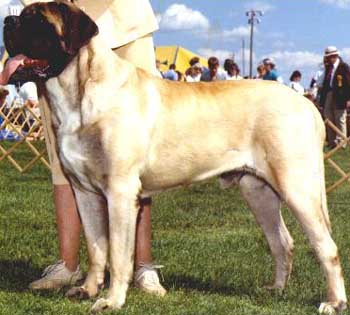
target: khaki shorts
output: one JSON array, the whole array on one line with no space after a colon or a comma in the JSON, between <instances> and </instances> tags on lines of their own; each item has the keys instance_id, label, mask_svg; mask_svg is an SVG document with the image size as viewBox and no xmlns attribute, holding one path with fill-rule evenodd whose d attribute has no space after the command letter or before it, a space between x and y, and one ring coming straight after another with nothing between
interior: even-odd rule
<instances>
[{"instance_id":1,"label":"khaki shorts","mask_svg":"<svg viewBox=\"0 0 350 315\"><path fill-rule=\"evenodd\" d=\"M48 104L44 88L39 85L39 104L44 131L45 138L51 169L53 185L65 185L69 183L62 170L60 162L57 154L56 141L52 127L50 110ZM155 62L155 55L152 35L150 34L124 46L114 49L115 53L122 58L147 71L156 75L157 73Z\"/></svg>"}]
</instances>

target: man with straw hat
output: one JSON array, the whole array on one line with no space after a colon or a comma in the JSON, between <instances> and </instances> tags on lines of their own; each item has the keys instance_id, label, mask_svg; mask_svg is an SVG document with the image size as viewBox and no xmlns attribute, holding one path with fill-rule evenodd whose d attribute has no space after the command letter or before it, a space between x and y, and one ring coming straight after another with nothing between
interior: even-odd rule
<instances>
[{"instance_id":1,"label":"man with straw hat","mask_svg":"<svg viewBox=\"0 0 350 315\"><path fill-rule=\"evenodd\" d=\"M330 120L346 136L347 135L346 118L346 110L350 105L350 68L341 58L338 49L334 46L328 46L324 52L324 57L326 66L321 89L321 96L320 103L324 110L324 114L325 118ZM334 132L331 128L327 126L327 138L329 147L334 147L341 142L342 138Z\"/></svg>"},{"instance_id":2,"label":"man with straw hat","mask_svg":"<svg viewBox=\"0 0 350 315\"><path fill-rule=\"evenodd\" d=\"M158 24L148 0L109 0L105 1L85 0L71 1L93 18L99 27L99 33L114 51L122 58L149 72L159 76L155 63L155 57L152 33L158 29ZM54 189L54 198L60 247L60 260L55 264L46 268L42 278L30 284L31 289L55 289L67 285L71 285L83 277L79 269L78 258L80 230L80 221L73 193L70 185L62 171L55 147L55 137L51 125L50 111L45 96L45 91L43 87L39 87L41 114L43 121L46 142L50 160ZM150 213L151 199L142 199L140 203L136 240L135 261L135 284L142 290L158 295L163 296L166 292L160 283L151 255L151 218ZM25 6L40 0L21 0Z\"/></svg>"}]
</instances>

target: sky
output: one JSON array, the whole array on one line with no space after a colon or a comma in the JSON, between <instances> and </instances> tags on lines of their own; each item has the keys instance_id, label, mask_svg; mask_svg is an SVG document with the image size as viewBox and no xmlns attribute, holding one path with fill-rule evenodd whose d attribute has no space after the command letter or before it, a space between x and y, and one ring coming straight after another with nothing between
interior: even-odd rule
<instances>
[{"instance_id":1,"label":"sky","mask_svg":"<svg viewBox=\"0 0 350 315\"><path fill-rule=\"evenodd\" d=\"M249 44L250 31L245 12L250 9L261 10L265 12L256 28L254 47L254 70L259 62L265 57L273 57L276 61L278 70L287 82L292 71L299 70L303 73L303 81L306 86L318 69L321 62L324 50L328 45L337 46L346 62L350 62L350 37L348 32L350 21L350 0L263 0L259 1L241 0L150 0L160 24L160 30L154 34L155 45L179 45L187 48L206 57L217 56L222 62L225 58L234 56L242 71L242 39L244 39L246 49L245 54L246 58L245 74L248 74Z\"/></svg>"},{"instance_id":2,"label":"sky","mask_svg":"<svg viewBox=\"0 0 350 315\"><path fill-rule=\"evenodd\" d=\"M254 46L254 70L259 62L265 57L273 57L276 61L278 70L287 83L293 70L300 70L303 74L303 81L306 86L319 67L325 47L332 45L339 49L345 61L350 62L350 38L348 30L350 18L350 0L208 0L150 0L159 22L160 28L154 35L155 46L172 45L179 45L205 57L216 56L223 62L225 58L234 56L236 61L242 69L242 39L245 43L245 74L248 74L249 44L250 31L245 12L250 9L261 10L265 12L256 28ZM8 6L19 4L19 0L0 0L0 24L8 12ZM2 35L0 35L0 45L2 41Z\"/></svg>"}]
</instances>

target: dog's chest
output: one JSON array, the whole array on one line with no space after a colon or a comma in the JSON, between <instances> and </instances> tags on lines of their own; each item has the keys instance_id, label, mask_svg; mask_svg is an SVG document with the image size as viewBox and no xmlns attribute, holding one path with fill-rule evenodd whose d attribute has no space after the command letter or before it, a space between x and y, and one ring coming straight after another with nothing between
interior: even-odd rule
<instances>
[{"instance_id":1,"label":"dog's chest","mask_svg":"<svg viewBox=\"0 0 350 315\"><path fill-rule=\"evenodd\" d=\"M86 158L83 151L78 132L81 127L81 116L75 103L76 95L75 96L76 91L72 91L64 89L55 77L47 82L47 88L50 100L52 115L52 122L56 130L57 141L59 152L59 158L66 173L72 177L75 178L83 183L89 183L84 173L84 166L86 162Z\"/></svg>"}]
</instances>

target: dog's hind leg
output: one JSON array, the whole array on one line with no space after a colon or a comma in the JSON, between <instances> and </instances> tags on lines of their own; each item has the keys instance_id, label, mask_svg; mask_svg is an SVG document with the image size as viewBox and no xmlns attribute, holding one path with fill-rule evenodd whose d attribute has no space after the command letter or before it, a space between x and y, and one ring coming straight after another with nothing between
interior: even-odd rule
<instances>
[{"instance_id":1,"label":"dog's hind leg","mask_svg":"<svg viewBox=\"0 0 350 315\"><path fill-rule=\"evenodd\" d=\"M248 174L242 177L239 182L239 186L242 194L252 211L255 217L257 222L261 227L264 233L275 261L275 276L274 283L266 288L273 289L283 289L288 281L291 272L292 266L293 240L288 231L283 220L280 210L281 204L279 196L273 191L271 187L261 180L252 175Z\"/></svg>"},{"instance_id":2,"label":"dog's hind leg","mask_svg":"<svg viewBox=\"0 0 350 315\"><path fill-rule=\"evenodd\" d=\"M345 292L344 281L337 247L330 234L330 229L328 225L327 218L324 214L322 207L322 195L321 186L324 182L319 174L313 173L309 170L305 168L300 170L292 164L289 169L282 174L274 173L279 175L277 181L281 190L281 194L294 215L300 223L304 231L308 237L312 247L315 252L326 275L328 291L328 302L322 303L319 310L321 314L338 314L341 310L345 309L347 300Z\"/></svg>"},{"instance_id":3,"label":"dog's hind leg","mask_svg":"<svg viewBox=\"0 0 350 315\"><path fill-rule=\"evenodd\" d=\"M108 225L107 208L105 198L102 196L91 192L83 191L75 187L74 189L77 205L81 218L86 238L89 258L89 271L84 283L81 287L72 287L66 294L67 297L85 298L90 298L96 296L104 283L104 274L106 266L108 254Z\"/></svg>"},{"instance_id":4,"label":"dog's hind leg","mask_svg":"<svg viewBox=\"0 0 350 315\"><path fill-rule=\"evenodd\" d=\"M138 195L141 188L141 182L137 176L128 176L122 178L118 177L110 184L106 195L108 203L109 221L109 235L110 257L110 286L108 294L106 298L101 298L92 306L92 312L95 313L105 310L114 309L120 309L125 302L128 285L132 278L134 263L134 254L135 244L136 224L139 207L138 200Z\"/></svg>"}]
</instances>

